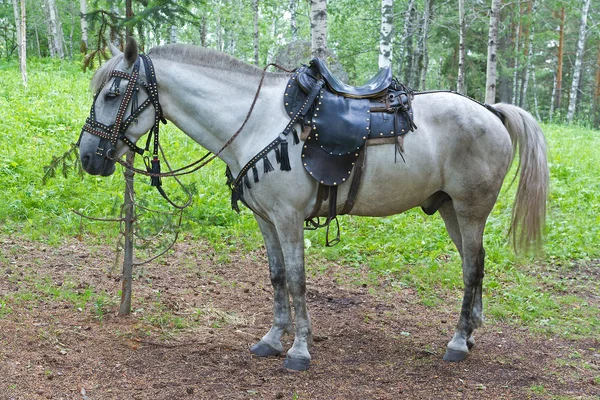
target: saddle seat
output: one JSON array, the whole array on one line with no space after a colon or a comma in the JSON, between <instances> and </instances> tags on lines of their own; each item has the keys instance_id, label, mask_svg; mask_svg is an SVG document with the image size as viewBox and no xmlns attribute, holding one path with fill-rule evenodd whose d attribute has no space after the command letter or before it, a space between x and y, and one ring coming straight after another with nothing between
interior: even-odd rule
<instances>
[{"instance_id":1,"label":"saddle seat","mask_svg":"<svg viewBox=\"0 0 600 400\"><path fill-rule=\"evenodd\" d=\"M310 66L317 70L321 75L325 81L329 89L335 93L348 98L374 98L379 97L386 92L392 82L392 68L388 66L380 69L376 75L374 76L363 85L359 86L351 86L344 83L331 72L323 60L316 58L310 62Z\"/></svg>"}]
</instances>

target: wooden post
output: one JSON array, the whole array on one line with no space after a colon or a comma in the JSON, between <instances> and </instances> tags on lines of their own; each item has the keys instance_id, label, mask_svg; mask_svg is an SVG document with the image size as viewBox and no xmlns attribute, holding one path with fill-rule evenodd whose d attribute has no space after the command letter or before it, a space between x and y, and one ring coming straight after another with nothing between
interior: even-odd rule
<instances>
[{"instance_id":1,"label":"wooden post","mask_svg":"<svg viewBox=\"0 0 600 400\"><path fill-rule=\"evenodd\" d=\"M124 172L125 182L124 202L123 204L125 216L124 253L122 280L122 289L121 302L119 312L119 316L129 315L131 311L132 279L133 261L133 243L134 239L133 230L133 226L135 215L135 210L134 173L131 169L126 168ZM135 157L135 152L128 151L126 157L126 162L128 166L133 166Z\"/></svg>"}]
</instances>

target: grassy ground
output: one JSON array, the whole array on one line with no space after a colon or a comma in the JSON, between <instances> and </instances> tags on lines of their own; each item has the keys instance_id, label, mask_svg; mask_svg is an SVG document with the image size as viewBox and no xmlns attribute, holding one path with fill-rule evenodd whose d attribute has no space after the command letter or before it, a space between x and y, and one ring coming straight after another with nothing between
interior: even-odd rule
<instances>
[{"instance_id":1,"label":"grassy ground","mask_svg":"<svg viewBox=\"0 0 600 400\"><path fill-rule=\"evenodd\" d=\"M515 256L507 238L511 206L516 185L506 185L488 221L485 239L487 257L485 286L488 320L521 323L535 330L567 336L590 336L600 328L600 312L588 296L598 296L598 280L581 281L580 271L597 271L600 254L600 180L600 132L576 127L545 125L544 130L548 140L551 181L548 216L543 254L537 257ZM83 234L93 241L115 241L120 228L114 224L83 221L70 210L75 209L96 217L116 217L122 200L123 180L119 173L107 178L79 176L72 170L65 178L59 175L43 185L44 166L49 164L54 156L60 156L76 140L91 105L91 95L87 88L91 73L82 73L77 64L52 60L29 60L29 88L22 88L16 62L0 64L0 119L3 123L3 132L0 136L0 188L4 200L0 205L0 233L57 244L66 238ZM385 275L398 288L410 287L418 291L425 305L435 306L440 300L439 291L459 293L462 283L459 257L449 239L439 215L426 216L419 210L385 218L342 217L342 243L332 248L324 248L324 232L306 232L307 265L314 274L334 263L353 268L368 267L374 279ZM255 221L246 209L239 215L231 211L222 162L215 162L209 167L183 180L195 194L193 206L185 213L183 229L189 238L202 237L214 247L220 257L227 259L229 250L236 248L251 250L261 246L261 240ZM164 128L164 145L174 165L182 165L198 158L203 151L170 125ZM160 210L170 210L144 179L139 179L137 189L141 204ZM156 215L140 212L140 227L145 230L156 225ZM165 182L167 191L178 193L177 187L171 182ZM582 285L577 294L565 289L575 284ZM90 294L95 302L104 300Z\"/></svg>"}]
</instances>

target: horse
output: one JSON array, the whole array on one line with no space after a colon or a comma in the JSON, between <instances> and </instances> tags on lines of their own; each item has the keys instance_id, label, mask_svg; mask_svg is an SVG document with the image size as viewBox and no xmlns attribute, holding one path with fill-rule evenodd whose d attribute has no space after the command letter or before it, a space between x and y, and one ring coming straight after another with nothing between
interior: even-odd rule
<instances>
[{"instance_id":1,"label":"horse","mask_svg":"<svg viewBox=\"0 0 600 400\"><path fill-rule=\"evenodd\" d=\"M405 135L403 145L404 162L397 160L393 144L368 146L362 180L351 214L359 216L391 216L419 206L428 214L439 213L462 261L464 292L459 319L442 359L451 362L464 361L475 342L472 334L483 322L482 287L485 254L483 239L485 225L514 159L518 157L518 185L513 206L509 233L517 246L539 243L544 222L549 178L545 138L539 125L529 113L519 107L501 103L493 105L494 113L477 102L455 93L416 93L412 101L416 130ZM170 121L204 148L217 155L227 165L232 177L237 177L249 161L259 155L272 165L280 155L264 151L291 121L281 100L291 73L277 72L269 73L218 51L182 44L153 47L146 55L139 53L134 39L129 39L123 52L112 47L113 57L96 71L90 86L96 92L90 117L82 130L79 143L80 159L85 171L93 175L109 176L115 171L115 162L130 149L139 150L135 143L150 130L156 130L161 118ZM311 361L312 328L306 303L306 278L304 264L304 222L316 206L319 184L302 168L301 143L295 145L290 136L282 139L289 149L289 168L259 171L260 180L245 190L243 201L253 212L266 246L270 278L274 291L273 320L270 330L249 350L256 356L277 356L283 353L282 336L287 333L294 334L293 344L286 353L284 367L291 370L307 370ZM348 184L338 186L338 198L343 202L348 196ZM323 201L316 215L327 216L327 201ZM243 129L232 137L232 132L244 122ZM139 103L155 107L136 108ZM261 92L255 96L260 83Z\"/></svg>"}]
</instances>

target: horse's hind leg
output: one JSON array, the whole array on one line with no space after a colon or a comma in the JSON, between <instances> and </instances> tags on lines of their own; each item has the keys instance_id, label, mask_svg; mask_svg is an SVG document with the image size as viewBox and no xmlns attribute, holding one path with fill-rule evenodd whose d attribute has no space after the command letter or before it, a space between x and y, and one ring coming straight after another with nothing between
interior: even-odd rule
<instances>
[{"instance_id":1,"label":"horse's hind leg","mask_svg":"<svg viewBox=\"0 0 600 400\"><path fill-rule=\"evenodd\" d=\"M462 238L457 216L452 200L443 203L438 210L444 222L449 235L456 247L462 259L463 250L462 249ZM481 283L476 295L474 306L474 310L482 319L482 300ZM467 340L467 345L470 350L474 346L475 342L472 334Z\"/></svg>"},{"instance_id":2,"label":"horse's hind leg","mask_svg":"<svg viewBox=\"0 0 600 400\"><path fill-rule=\"evenodd\" d=\"M454 209L460 235L462 251L459 247L462 259L463 279L465 287L461 312L454 336L448 344L447 350L443 360L456 362L462 360L467 356L469 349L474 343L472 336L474 330L483 323L482 300L482 285L484 274L484 262L485 252L483 246L483 233L487 217L491 209L491 205L488 210L476 212L472 209ZM451 213L446 212L448 218L451 218Z\"/></svg>"},{"instance_id":3,"label":"horse's hind leg","mask_svg":"<svg viewBox=\"0 0 600 400\"><path fill-rule=\"evenodd\" d=\"M289 298L286 281L286 275L281 247L274 225L257 216L255 217L263 235L267 251L271 281L274 291L274 312L273 325L269 331L259 342L252 346L251 351L255 355L263 357L282 354L283 348L280 340L283 334L287 333L291 333L292 328Z\"/></svg>"}]
</instances>

